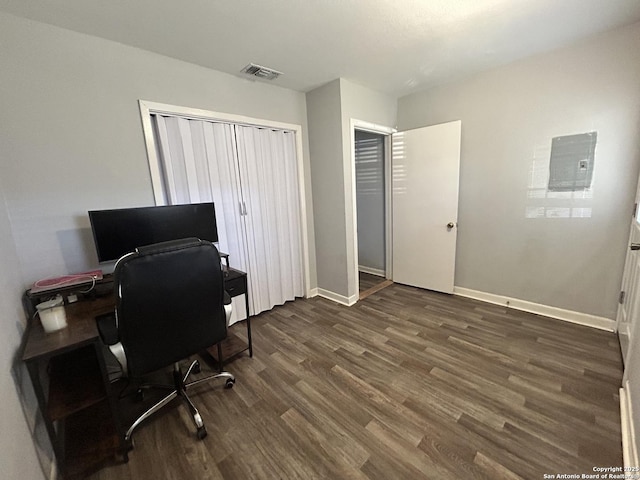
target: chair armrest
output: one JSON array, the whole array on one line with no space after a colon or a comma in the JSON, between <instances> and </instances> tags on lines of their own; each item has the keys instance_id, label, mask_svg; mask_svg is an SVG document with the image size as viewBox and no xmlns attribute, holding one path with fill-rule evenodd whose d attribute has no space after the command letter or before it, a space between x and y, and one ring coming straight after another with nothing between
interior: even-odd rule
<instances>
[{"instance_id":1,"label":"chair armrest","mask_svg":"<svg viewBox=\"0 0 640 480\"><path fill-rule=\"evenodd\" d=\"M96 317L97 326L100 337L104 344L109 345L115 345L120 341L118 332L116 322L115 312L109 312L109 313L100 315Z\"/></svg>"}]
</instances>

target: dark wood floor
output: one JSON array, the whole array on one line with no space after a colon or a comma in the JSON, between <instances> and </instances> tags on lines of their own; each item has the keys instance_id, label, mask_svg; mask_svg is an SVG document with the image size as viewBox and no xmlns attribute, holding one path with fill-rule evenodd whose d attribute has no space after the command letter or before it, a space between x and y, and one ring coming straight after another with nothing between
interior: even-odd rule
<instances>
[{"instance_id":1,"label":"dark wood floor","mask_svg":"<svg viewBox=\"0 0 640 480\"><path fill-rule=\"evenodd\" d=\"M385 281L384 277L371 274L363 272L359 272L359 291L362 292L368 290L373 287Z\"/></svg>"},{"instance_id":2,"label":"dark wood floor","mask_svg":"<svg viewBox=\"0 0 640 480\"><path fill-rule=\"evenodd\" d=\"M318 298L296 301L253 318L254 358L242 357L228 366L238 379L231 391L200 384L192 393L210 432L205 441L198 441L184 407L168 409L134 434L135 444L129 463L106 468L89 478L96 479L477 479L542 479L544 473L591 474L594 466L614 466L622 463L618 389L622 376L619 348L614 334L464 299L393 284L349 308Z\"/></svg>"}]
</instances>

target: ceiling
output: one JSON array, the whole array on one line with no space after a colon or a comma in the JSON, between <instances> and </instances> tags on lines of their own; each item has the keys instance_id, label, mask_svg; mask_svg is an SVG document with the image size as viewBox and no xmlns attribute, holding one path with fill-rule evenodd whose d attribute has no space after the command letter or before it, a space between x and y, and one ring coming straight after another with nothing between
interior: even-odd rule
<instances>
[{"instance_id":1,"label":"ceiling","mask_svg":"<svg viewBox=\"0 0 640 480\"><path fill-rule=\"evenodd\" d=\"M595 33L640 21L640 0L258 0L0 0L0 11L111 40L236 75L249 61L285 72L272 84L305 92L340 77L394 96L400 96L457 79L528 56L563 46Z\"/></svg>"}]
</instances>

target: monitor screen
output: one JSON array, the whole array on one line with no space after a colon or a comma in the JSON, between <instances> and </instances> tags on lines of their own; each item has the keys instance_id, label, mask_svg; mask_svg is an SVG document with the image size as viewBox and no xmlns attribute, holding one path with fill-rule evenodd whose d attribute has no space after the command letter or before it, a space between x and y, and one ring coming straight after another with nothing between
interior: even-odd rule
<instances>
[{"instance_id":1,"label":"monitor screen","mask_svg":"<svg viewBox=\"0 0 640 480\"><path fill-rule=\"evenodd\" d=\"M106 262L118 259L123 255L133 251L138 247L160 242L190 237L194 237L213 242L218 241L214 204L210 203L162 206L88 211L99 262Z\"/></svg>"}]
</instances>

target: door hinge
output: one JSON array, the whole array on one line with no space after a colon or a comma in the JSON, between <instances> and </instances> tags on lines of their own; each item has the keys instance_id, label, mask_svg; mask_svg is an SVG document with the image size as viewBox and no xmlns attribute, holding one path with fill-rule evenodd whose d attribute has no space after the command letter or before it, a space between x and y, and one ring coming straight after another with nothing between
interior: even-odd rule
<instances>
[{"instance_id":1,"label":"door hinge","mask_svg":"<svg viewBox=\"0 0 640 480\"><path fill-rule=\"evenodd\" d=\"M619 297L619 304L623 304L624 303L625 295L625 291L621 291Z\"/></svg>"},{"instance_id":2,"label":"door hinge","mask_svg":"<svg viewBox=\"0 0 640 480\"><path fill-rule=\"evenodd\" d=\"M637 213L638 205L637 201L634 205L632 216L632 218L634 218L635 220Z\"/></svg>"}]
</instances>

